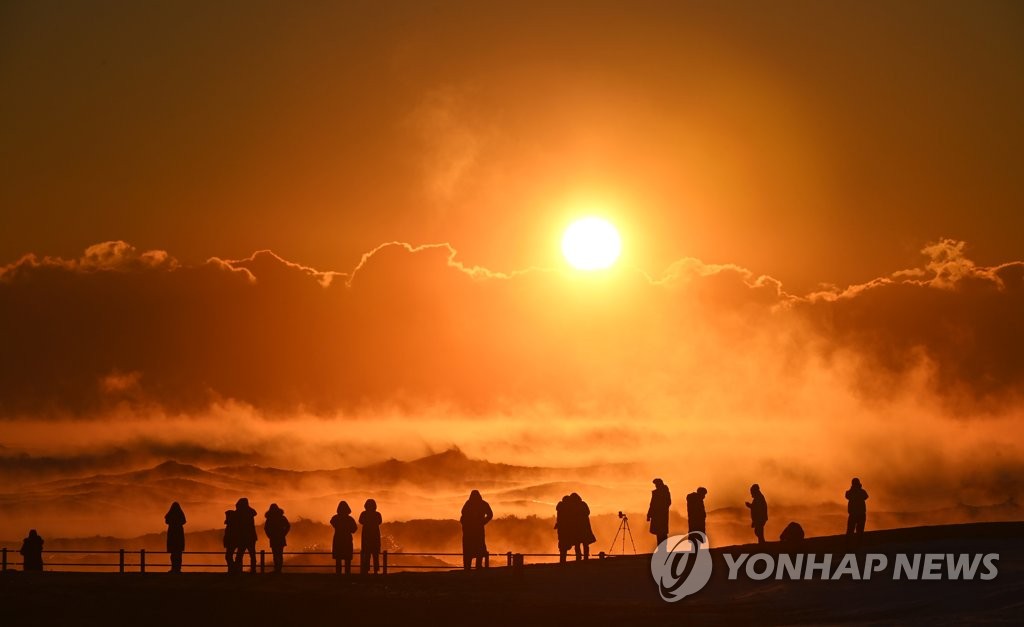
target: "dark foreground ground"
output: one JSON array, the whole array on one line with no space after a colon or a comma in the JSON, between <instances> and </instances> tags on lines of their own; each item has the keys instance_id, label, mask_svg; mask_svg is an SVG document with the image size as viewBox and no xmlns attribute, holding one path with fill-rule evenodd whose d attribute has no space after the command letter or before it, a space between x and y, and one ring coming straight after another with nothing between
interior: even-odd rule
<instances>
[{"instance_id":1,"label":"dark foreground ground","mask_svg":"<svg viewBox=\"0 0 1024 627\"><path fill-rule=\"evenodd\" d=\"M197 574L152 574L8 573L0 578L0 625L134 625L219 626L364 625L573 625L822 624L1024 624L1024 523L985 523L870 532L865 539L864 552L886 553L892 562L896 553L999 553L998 576L992 581L897 581L878 575L868 581L774 581L729 580L722 553L761 552L756 546L730 547L715 551L713 580L698 593L677 603L662 602L650 574L648 555L559 565L534 565L518 570L495 568L485 572L401 573L384 576L340 578L322 574L247 575ZM845 550L842 537L807 539L802 551L840 554ZM777 553L780 546L771 543L764 552Z\"/></svg>"}]
</instances>

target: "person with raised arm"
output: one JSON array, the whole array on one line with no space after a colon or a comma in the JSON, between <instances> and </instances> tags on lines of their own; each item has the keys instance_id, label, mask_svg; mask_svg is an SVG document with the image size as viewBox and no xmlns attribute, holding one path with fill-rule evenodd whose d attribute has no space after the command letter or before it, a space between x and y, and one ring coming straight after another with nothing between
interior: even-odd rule
<instances>
[{"instance_id":1,"label":"person with raised arm","mask_svg":"<svg viewBox=\"0 0 1024 627\"><path fill-rule=\"evenodd\" d=\"M765 497L761 491L759 485L755 483L751 486L750 491L752 500L745 503L750 511L751 519L751 525L758 540L759 545L765 543L764 529L768 519L768 506Z\"/></svg>"}]
</instances>

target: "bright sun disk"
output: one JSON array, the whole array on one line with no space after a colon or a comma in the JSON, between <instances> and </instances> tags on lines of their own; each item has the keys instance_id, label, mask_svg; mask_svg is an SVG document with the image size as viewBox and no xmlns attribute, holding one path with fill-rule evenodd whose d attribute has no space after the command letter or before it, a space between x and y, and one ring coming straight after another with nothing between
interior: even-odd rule
<instances>
[{"instance_id":1,"label":"bright sun disk","mask_svg":"<svg viewBox=\"0 0 1024 627\"><path fill-rule=\"evenodd\" d=\"M614 226L606 220L598 217L585 217L572 222L565 231L562 240L562 252L568 263L573 267L580 270L604 270L614 264L621 252L621 240L618 232Z\"/></svg>"}]
</instances>

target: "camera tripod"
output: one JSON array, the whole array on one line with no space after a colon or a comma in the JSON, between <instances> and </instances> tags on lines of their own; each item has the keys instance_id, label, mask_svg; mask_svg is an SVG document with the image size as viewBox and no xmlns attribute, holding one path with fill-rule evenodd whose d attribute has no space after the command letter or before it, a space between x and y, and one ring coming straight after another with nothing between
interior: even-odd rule
<instances>
[{"instance_id":1,"label":"camera tripod","mask_svg":"<svg viewBox=\"0 0 1024 627\"><path fill-rule=\"evenodd\" d=\"M621 534L622 539L621 542L622 546L621 550L621 554L625 554L625 543L627 535L628 535L634 555L636 554L636 550L635 545L628 521L628 517L621 512L619 512L620 524L609 549L608 553L612 554L616 542Z\"/></svg>"}]
</instances>

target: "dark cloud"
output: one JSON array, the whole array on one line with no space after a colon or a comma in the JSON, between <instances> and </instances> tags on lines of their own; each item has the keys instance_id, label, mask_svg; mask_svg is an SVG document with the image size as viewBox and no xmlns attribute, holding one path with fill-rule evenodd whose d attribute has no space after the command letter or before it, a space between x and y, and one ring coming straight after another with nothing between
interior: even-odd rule
<instances>
[{"instance_id":1,"label":"dark cloud","mask_svg":"<svg viewBox=\"0 0 1024 627\"><path fill-rule=\"evenodd\" d=\"M213 259L199 266L183 266L163 251L140 252L120 241L91 246L80 259L24 258L0 270L0 414L7 417L97 413L119 406L154 406L172 413L190 413L230 398L269 414L345 412L368 406L449 403L471 411L534 402L554 403L569 411L586 411L596 404L627 410L641 408L644 387L658 380L705 378L708 363L762 359L767 348L775 358L799 361L811 346L831 357L853 355L861 364L861 386L871 394L890 393L910 373L930 367L932 389L941 397L995 404L1024 384L1024 338L1015 329L1024 312L1024 264L1015 262L992 268L977 267L964 256L962 243L943 241L926 248L927 265L857 286L799 297L786 292L778 281L732 265L709 265L689 258L676 263L657 281L627 270L599 278L536 269L506 275L460 264L452 246L388 243L368 253L351 272L322 271L293 263L267 250L241 260Z\"/></svg>"},{"instance_id":2,"label":"dark cloud","mask_svg":"<svg viewBox=\"0 0 1024 627\"><path fill-rule=\"evenodd\" d=\"M1024 262L1013 262L994 267L978 267L963 254L964 243L945 240L923 249L929 260L925 268L898 272L889 278L880 279L839 292L819 293L799 303L796 308L811 320L817 333L825 340L826 351L846 350L863 358L860 381L869 393L881 393L908 384L907 377L921 368L926 369L932 389L961 413L980 412L1019 396L1024 384L1024 335L1019 332L1020 321L1024 319Z\"/></svg>"}]
</instances>

